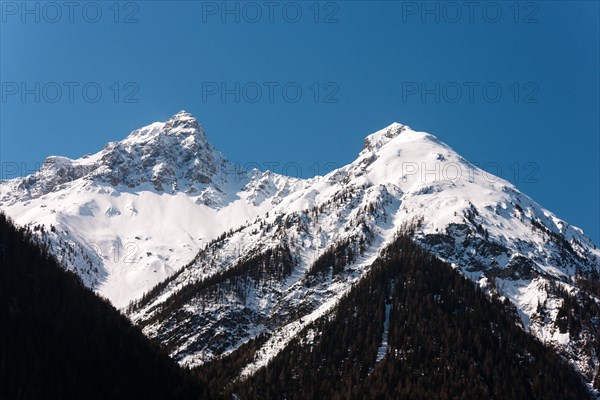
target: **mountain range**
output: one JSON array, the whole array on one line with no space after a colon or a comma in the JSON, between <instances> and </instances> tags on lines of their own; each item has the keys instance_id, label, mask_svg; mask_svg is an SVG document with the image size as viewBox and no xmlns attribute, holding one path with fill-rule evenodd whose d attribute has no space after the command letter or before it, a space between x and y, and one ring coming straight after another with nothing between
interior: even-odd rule
<instances>
[{"instance_id":1,"label":"mountain range","mask_svg":"<svg viewBox=\"0 0 600 400\"><path fill-rule=\"evenodd\" d=\"M476 167L432 135L396 122L366 137L356 160L323 176L303 179L279 175L269 171L243 170L208 143L205 131L192 115L182 110L165 122L157 122L134 131L121 141L108 143L100 152L74 160L56 156L48 157L34 175L0 182L0 208L19 225L28 227L65 268L77 274L84 284L122 310L149 338L162 344L182 367L205 368L235 359L235 382L258 379L284 358L323 338L330 324L340 318L341 306L357 298L356 292L398 254L398 243L407 240L404 251L428 253L469 282L494 304L502 304L513 325L564 358L593 390L600 361L599 303L600 251L584 232L557 217L506 181ZM397 294L412 284L408 271L383 274L391 280L381 288L381 329L373 365L395 356L392 331L402 304ZM428 293L434 303L442 304L451 292Z\"/></svg>"}]
</instances>

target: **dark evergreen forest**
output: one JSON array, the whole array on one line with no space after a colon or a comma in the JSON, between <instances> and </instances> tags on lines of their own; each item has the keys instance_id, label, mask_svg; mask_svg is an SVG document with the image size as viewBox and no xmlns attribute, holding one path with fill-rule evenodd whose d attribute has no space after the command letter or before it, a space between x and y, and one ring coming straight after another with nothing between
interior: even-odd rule
<instances>
[{"instance_id":1,"label":"dark evergreen forest","mask_svg":"<svg viewBox=\"0 0 600 400\"><path fill-rule=\"evenodd\" d=\"M61 268L46 250L31 240L31 232L25 229L18 229L0 212L0 400L93 399L196 399L205 397L197 380L171 360L159 347L151 342L107 301L100 298L83 286L77 276Z\"/></svg>"}]
</instances>

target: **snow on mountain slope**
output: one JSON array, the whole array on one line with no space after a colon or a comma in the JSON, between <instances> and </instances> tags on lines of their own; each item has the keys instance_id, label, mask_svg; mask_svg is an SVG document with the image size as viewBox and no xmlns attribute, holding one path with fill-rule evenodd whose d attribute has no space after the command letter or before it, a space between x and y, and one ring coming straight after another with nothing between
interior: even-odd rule
<instances>
[{"instance_id":1,"label":"snow on mountain slope","mask_svg":"<svg viewBox=\"0 0 600 400\"><path fill-rule=\"evenodd\" d=\"M398 124L392 125L365 138L365 147L354 162L324 176L311 179L283 198L266 214L209 244L189 265L158 286L130 309L130 316L143 327L146 334L166 344L175 358L185 365L197 365L234 350L251 338L263 333L270 337L244 371L246 377L269 360L308 322L335 307L337 299L368 271L372 263L399 230L414 226L413 239L424 248L453 265L492 294L506 297L515 305L524 328L566 356L590 383L598 365L597 342L598 321L582 323L579 331L565 331L559 311L569 300L569 296L578 296L583 301L598 302L597 298L581 284L580 279L597 280L600 267L600 252L582 231L561 220L518 191L513 185L474 166L433 136Z\"/></svg>"},{"instance_id":2,"label":"snow on mountain slope","mask_svg":"<svg viewBox=\"0 0 600 400\"><path fill-rule=\"evenodd\" d=\"M280 176L270 172L244 171L229 161L208 143L203 129L191 115L182 111L164 123L158 122L134 131L122 141L109 143L101 152L74 160L63 157L49 157L36 173L23 178L0 182L0 207L20 225L44 225L44 236L57 256L80 275L85 283L119 307L124 306L189 262L206 243L224 232L271 209L273 205L303 182L297 179ZM70 249L64 251L67 242Z\"/></svg>"}]
</instances>

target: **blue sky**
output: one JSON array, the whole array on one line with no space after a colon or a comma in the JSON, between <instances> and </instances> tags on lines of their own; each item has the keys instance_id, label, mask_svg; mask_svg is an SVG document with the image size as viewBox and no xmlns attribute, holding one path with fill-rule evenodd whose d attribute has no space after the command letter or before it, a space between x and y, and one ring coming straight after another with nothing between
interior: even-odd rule
<instances>
[{"instance_id":1,"label":"blue sky","mask_svg":"<svg viewBox=\"0 0 600 400\"><path fill-rule=\"evenodd\" d=\"M582 228L600 245L599 7L597 1L483 2L372 2L358 1L320 2L202 2L198 1L76 2L70 7L63 2L2 2L0 41L0 154L3 178L29 173L49 155L79 156L100 150L106 142L121 139L134 129L185 109L196 115L206 129L210 141L233 161L302 176L325 172L354 160L366 135L396 121L434 134L468 159L516 184L520 189L560 217Z\"/></svg>"}]
</instances>

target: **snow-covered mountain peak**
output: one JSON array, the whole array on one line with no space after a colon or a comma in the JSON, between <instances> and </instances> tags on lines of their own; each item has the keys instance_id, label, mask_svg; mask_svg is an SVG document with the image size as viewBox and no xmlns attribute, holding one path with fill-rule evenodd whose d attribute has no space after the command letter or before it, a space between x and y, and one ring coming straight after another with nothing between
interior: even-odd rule
<instances>
[{"instance_id":1,"label":"snow-covered mountain peak","mask_svg":"<svg viewBox=\"0 0 600 400\"><path fill-rule=\"evenodd\" d=\"M164 122L156 122L133 131L122 141L109 143L108 147L114 146L118 144L135 145L140 144L149 145L158 141L168 140L170 145L180 145L184 147L190 147L190 144L196 143L201 147L213 150L206 137L205 131L201 125L193 115L185 111L180 111Z\"/></svg>"},{"instance_id":2,"label":"snow-covered mountain peak","mask_svg":"<svg viewBox=\"0 0 600 400\"><path fill-rule=\"evenodd\" d=\"M149 182L154 190L161 192L169 192L184 191L188 193L197 193L205 189L205 185L214 184L218 185L228 180L223 171L236 174L235 168L229 166L227 159L208 142L203 128L191 114L181 111L165 122L156 122L131 132L125 139L107 144L103 150L91 159L95 160L93 180L107 182L114 186L122 184L130 188L142 187Z\"/></svg>"},{"instance_id":3,"label":"snow-covered mountain peak","mask_svg":"<svg viewBox=\"0 0 600 400\"><path fill-rule=\"evenodd\" d=\"M395 122L390 125L374 133L369 135L365 138L363 150L372 151L378 149L400 135L403 132L410 129L408 126Z\"/></svg>"},{"instance_id":4,"label":"snow-covered mountain peak","mask_svg":"<svg viewBox=\"0 0 600 400\"><path fill-rule=\"evenodd\" d=\"M190 113L185 110L180 110L180 111L173 115L167 122L171 121L174 122L179 122L183 123L188 122L192 124L199 125L197 119Z\"/></svg>"},{"instance_id":5,"label":"snow-covered mountain peak","mask_svg":"<svg viewBox=\"0 0 600 400\"><path fill-rule=\"evenodd\" d=\"M203 128L196 118L191 114L187 112L182 110L174 115L169 119L165 123L165 131L170 134L181 135L189 134L197 136L206 140L205 133Z\"/></svg>"},{"instance_id":6,"label":"snow-covered mountain peak","mask_svg":"<svg viewBox=\"0 0 600 400\"><path fill-rule=\"evenodd\" d=\"M135 130L123 139L109 143L99 152L76 159L57 156L48 157L39 170L28 176L0 182L0 207L20 225L44 225L49 233L47 240L65 266L77 272L84 282L121 307L190 261L206 243L226 231L267 212L283 198L303 184L302 180L256 170L248 172L231 162L208 142L203 128L191 114L182 111L163 122L155 122Z\"/></svg>"}]
</instances>

